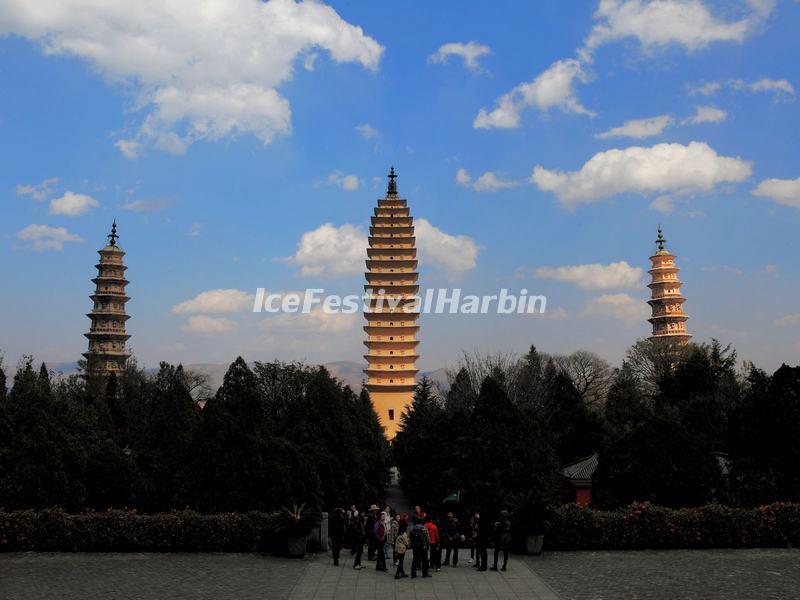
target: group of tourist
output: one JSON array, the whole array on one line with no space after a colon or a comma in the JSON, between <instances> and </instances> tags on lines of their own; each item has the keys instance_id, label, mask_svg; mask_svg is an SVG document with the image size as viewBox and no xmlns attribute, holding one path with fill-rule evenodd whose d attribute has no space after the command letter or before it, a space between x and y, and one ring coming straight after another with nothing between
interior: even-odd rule
<instances>
[{"instance_id":1,"label":"group of tourist","mask_svg":"<svg viewBox=\"0 0 800 600\"><path fill-rule=\"evenodd\" d=\"M382 509L374 503L363 513L353 504L348 511L338 507L331 513L328 524L333 563L338 567L342 548L349 547L354 558L353 569L361 569L364 549L366 544L368 561L375 561L376 571L389 571L389 561L394 568L394 579L408 578L406 555L411 551L410 578L416 578L419 571L423 577L431 577L431 571L438 572L444 567L458 567L460 549L470 549L469 563L480 571L488 570L488 547L494 546L494 563L490 570L497 571L501 553L503 558L501 571L506 571L511 543L511 522L507 511L501 511L499 519L493 523L482 520L478 512L474 513L465 527L451 511L442 520L427 514L417 505L412 515L396 513L389 505Z\"/></svg>"}]
</instances>

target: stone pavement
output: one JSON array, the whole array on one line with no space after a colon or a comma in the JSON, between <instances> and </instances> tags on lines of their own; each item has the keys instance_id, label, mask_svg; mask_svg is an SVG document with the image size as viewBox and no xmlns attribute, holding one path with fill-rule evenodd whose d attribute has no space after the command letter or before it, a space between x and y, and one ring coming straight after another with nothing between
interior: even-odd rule
<instances>
[{"instance_id":1,"label":"stone pavement","mask_svg":"<svg viewBox=\"0 0 800 600\"><path fill-rule=\"evenodd\" d=\"M389 573L376 573L373 562L365 562L366 569L354 572L349 552L344 553L341 567L333 567L328 554L309 555L305 560L292 560L248 554L171 554L15 553L0 554L0 600L227 600L344 598L348 600L367 598L392 599L477 599L506 598L582 600L680 600L684 599L787 600L800 598L800 549L753 549L749 550L689 550L621 552L569 552L547 553L540 557L511 557L508 573L478 572L466 565L432 574L434 578L396 581Z\"/></svg>"},{"instance_id":2,"label":"stone pavement","mask_svg":"<svg viewBox=\"0 0 800 600\"><path fill-rule=\"evenodd\" d=\"M29 553L0 554L0 600L215 600L286 599L309 565L309 562L246 554L200 553L195 554L125 553Z\"/></svg>"},{"instance_id":3,"label":"stone pavement","mask_svg":"<svg viewBox=\"0 0 800 600\"><path fill-rule=\"evenodd\" d=\"M523 559L547 582L555 588L564 600L616 600L625 599L662 600L692 599L715 600L797 600L800 596L800 549L713 549L697 550L570 552L545 553L540 557L527 557Z\"/></svg>"},{"instance_id":4,"label":"stone pavement","mask_svg":"<svg viewBox=\"0 0 800 600\"><path fill-rule=\"evenodd\" d=\"M384 600L440 600L445 599L474 600L493 599L558 600L558 596L544 581L531 571L525 562L511 558L506 572L479 572L465 562L457 568L443 567L439 573L432 572L432 578L423 578L394 580L393 571L383 573L375 572L375 562L364 561L365 568L361 570L352 570L352 558L349 552L344 552L339 567L333 567L331 558L324 554L317 555L290 596L291 600L331 600L335 599L362 600L377 598ZM410 573L411 552L407 557L406 572Z\"/></svg>"}]
</instances>

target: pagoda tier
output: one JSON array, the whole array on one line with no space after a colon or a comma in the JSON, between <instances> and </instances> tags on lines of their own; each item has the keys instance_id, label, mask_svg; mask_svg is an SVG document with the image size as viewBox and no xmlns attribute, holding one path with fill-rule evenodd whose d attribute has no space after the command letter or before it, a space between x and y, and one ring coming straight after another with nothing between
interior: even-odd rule
<instances>
[{"instance_id":1,"label":"pagoda tier","mask_svg":"<svg viewBox=\"0 0 800 600\"><path fill-rule=\"evenodd\" d=\"M126 343L130 336L126 332L126 321L130 318L125 311L126 304L130 299L126 294L125 288L129 282L124 275L127 268L123 263L124 252L117 244L116 222L114 222L107 246L98 251L100 259L96 266L98 274L92 281L95 285L95 292L90 297L93 302L92 311L86 315L91 319L90 331L83 335L89 339L88 351L82 355L87 359L87 371L93 374L104 375L123 371L127 360L130 356Z\"/></svg>"},{"instance_id":2,"label":"pagoda tier","mask_svg":"<svg viewBox=\"0 0 800 600\"><path fill-rule=\"evenodd\" d=\"M684 313L683 305L686 299L681 293L681 287L682 283L678 277L679 269L676 265L675 256L665 249L665 240L659 227L656 253L650 257L652 267L649 271L651 278L651 282L648 286L651 291L651 299L647 301L651 308L651 318L647 320L652 324L653 330L649 340L667 340L686 345L692 336L687 332L686 323L689 317Z\"/></svg>"},{"instance_id":3,"label":"pagoda tier","mask_svg":"<svg viewBox=\"0 0 800 600\"><path fill-rule=\"evenodd\" d=\"M401 415L412 402L416 383L417 338L419 314L415 296L419 291L413 219L406 200L397 195L396 176L393 167L389 174L389 183L386 196L378 200L369 232L365 277L367 282L364 288L369 297L365 311L365 345L368 349L364 357L367 362L365 385L388 438L392 439L397 431Z\"/></svg>"}]
</instances>

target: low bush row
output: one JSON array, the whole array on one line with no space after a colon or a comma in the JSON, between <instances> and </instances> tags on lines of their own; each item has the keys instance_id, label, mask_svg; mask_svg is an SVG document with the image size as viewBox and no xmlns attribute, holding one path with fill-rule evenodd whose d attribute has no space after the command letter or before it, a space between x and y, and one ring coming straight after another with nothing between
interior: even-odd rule
<instances>
[{"instance_id":1,"label":"low bush row","mask_svg":"<svg viewBox=\"0 0 800 600\"><path fill-rule=\"evenodd\" d=\"M202 514L192 511L186 511L145 515L122 510L69 514L58 508L39 511L28 510L11 512L0 512L0 551L113 551L174 552L207 551L250 552L259 549L270 549L274 541L263 536L269 514L263 512Z\"/></svg>"},{"instance_id":2,"label":"low bush row","mask_svg":"<svg viewBox=\"0 0 800 600\"><path fill-rule=\"evenodd\" d=\"M201 551L250 552L258 550L273 550L280 547L280 540L266 533L269 514L263 512L204 514L186 511L146 515L120 510L70 514L59 508L37 511L0 512L0 552L17 551L96 551L184 552ZM694 508L672 509L645 503L635 503L623 509L612 511L602 511L570 505L556 509L550 514L545 526L545 550L616 550L694 548L724 548L800 546L800 504L780 503L749 509L712 505Z\"/></svg>"},{"instance_id":3,"label":"low bush row","mask_svg":"<svg viewBox=\"0 0 800 600\"><path fill-rule=\"evenodd\" d=\"M800 546L800 503L776 503L755 508L738 508L713 504L692 508L671 509L646 503L634 503L627 507L612 511L602 511L570 505L555 510L546 522L545 549L556 550L611 550L690 548L724 548Z\"/></svg>"}]
</instances>

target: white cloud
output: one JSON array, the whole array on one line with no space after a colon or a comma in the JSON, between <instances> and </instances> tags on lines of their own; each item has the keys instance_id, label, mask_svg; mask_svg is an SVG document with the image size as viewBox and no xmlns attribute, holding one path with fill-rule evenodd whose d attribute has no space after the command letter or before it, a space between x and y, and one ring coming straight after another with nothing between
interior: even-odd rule
<instances>
[{"instance_id":1,"label":"white cloud","mask_svg":"<svg viewBox=\"0 0 800 600\"><path fill-rule=\"evenodd\" d=\"M16 191L17 195L28 195L35 200L40 201L47 199L53 192L53 189L59 180L57 177L53 177L44 180L38 184L18 184L16 187Z\"/></svg>"},{"instance_id":2,"label":"white cloud","mask_svg":"<svg viewBox=\"0 0 800 600\"><path fill-rule=\"evenodd\" d=\"M173 204L173 199L166 197L153 197L155 198L138 199L134 201L129 201L123 204L122 208L129 211L141 213L148 212L159 212L164 210Z\"/></svg>"},{"instance_id":3,"label":"white cloud","mask_svg":"<svg viewBox=\"0 0 800 600\"><path fill-rule=\"evenodd\" d=\"M577 171L548 170L538 165L533 169L532 180L540 190L554 192L564 207L573 209L580 205L624 193L635 193L645 195L655 193L686 193L711 190L720 183L739 182L750 176L752 170L751 163L740 158L720 156L707 143L694 141L686 145L675 143L663 143L648 147L636 146L597 153Z\"/></svg>"},{"instance_id":4,"label":"white cloud","mask_svg":"<svg viewBox=\"0 0 800 600\"><path fill-rule=\"evenodd\" d=\"M535 273L537 277L551 279L574 284L585 290L635 289L642 287L643 268L633 267L625 261L620 261L605 265L597 263L557 267L541 267L536 269Z\"/></svg>"},{"instance_id":5,"label":"white cloud","mask_svg":"<svg viewBox=\"0 0 800 600\"><path fill-rule=\"evenodd\" d=\"M688 90L690 94L695 95L697 94L702 95L709 96L714 94L720 90L722 86L721 83L713 81L715 82L707 82L694 86L689 86Z\"/></svg>"},{"instance_id":6,"label":"white cloud","mask_svg":"<svg viewBox=\"0 0 800 600\"><path fill-rule=\"evenodd\" d=\"M673 197L669 195L662 195L653 200L650 204L648 208L663 214L671 214L675 209L675 201Z\"/></svg>"},{"instance_id":7,"label":"white cloud","mask_svg":"<svg viewBox=\"0 0 800 600\"><path fill-rule=\"evenodd\" d=\"M775 324L781 326L793 326L800 325L800 314L791 314L780 318L775 321Z\"/></svg>"},{"instance_id":8,"label":"white cloud","mask_svg":"<svg viewBox=\"0 0 800 600\"><path fill-rule=\"evenodd\" d=\"M622 293L617 294L605 294L589 300L584 306L581 316L588 317L607 317L631 323L640 321L644 322L649 317L649 308L645 302L628 294Z\"/></svg>"},{"instance_id":9,"label":"white cloud","mask_svg":"<svg viewBox=\"0 0 800 600\"><path fill-rule=\"evenodd\" d=\"M200 236L205 226L203 223L196 222L192 223L187 231L186 235L191 237L195 237Z\"/></svg>"},{"instance_id":10,"label":"white cloud","mask_svg":"<svg viewBox=\"0 0 800 600\"><path fill-rule=\"evenodd\" d=\"M491 50L489 46L483 45L471 40L467 44L458 42L448 43L441 46L436 53L430 55L427 59L428 63L441 64L447 64L451 56L457 56L463 59L464 65L468 70L477 73L483 71L478 59L482 56L491 54Z\"/></svg>"},{"instance_id":11,"label":"white cloud","mask_svg":"<svg viewBox=\"0 0 800 600\"><path fill-rule=\"evenodd\" d=\"M737 21L724 21L714 16L700 0L659 0L648 2L641 0L601 0L593 18L598 22L592 29L578 53L583 60L591 60L593 52L604 44L629 38L635 38L646 50L676 44L691 52L705 47L714 42L741 42L761 24L771 11L774 4L773 0L750 0L748 13Z\"/></svg>"},{"instance_id":12,"label":"white cloud","mask_svg":"<svg viewBox=\"0 0 800 600\"><path fill-rule=\"evenodd\" d=\"M292 77L294 64L316 49L326 50L335 62L356 62L368 69L377 69L384 48L358 27L344 21L331 7L317 1L272 0L265 2L250 0L174 0L106 1L66 0L51 1L5 0L0 22L0 34L12 33L40 43L45 54L78 56L108 79L133 93L133 105L143 117L133 138L116 142L123 155L135 158L151 145L172 152L183 152L188 145L202 139L216 140L241 134L252 134L264 143L291 131L289 103L276 89Z\"/></svg>"},{"instance_id":13,"label":"white cloud","mask_svg":"<svg viewBox=\"0 0 800 600\"><path fill-rule=\"evenodd\" d=\"M449 278L454 279L472 269L476 266L479 247L471 237L463 235L451 235L439 229L423 218L415 220L415 230L417 246L419 250L421 263L425 265L430 265L446 274Z\"/></svg>"},{"instance_id":14,"label":"white cloud","mask_svg":"<svg viewBox=\"0 0 800 600\"><path fill-rule=\"evenodd\" d=\"M67 243L82 242L83 240L80 236L69 233L67 229L63 227L51 227L46 225L36 224L32 224L19 231L16 235L18 239L31 242L33 249L37 251L53 250L58 251L63 250L63 244Z\"/></svg>"},{"instance_id":15,"label":"white cloud","mask_svg":"<svg viewBox=\"0 0 800 600\"><path fill-rule=\"evenodd\" d=\"M659 115L654 117L630 120L625 122L622 126L616 127L594 136L599 139L606 139L620 137L628 137L638 139L649 137L661 134L663 130L674 122L674 118L669 115Z\"/></svg>"},{"instance_id":16,"label":"white cloud","mask_svg":"<svg viewBox=\"0 0 800 600\"><path fill-rule=\"evenodd\" d=\"M78 216L90 210L91 208L99 206L99 202L95 199L87 195L67 191L59 198L51 200L48 213L73 217Z\"/></svg>"},{"instance_id":17,"label":"white cloud","mask_svg":"<svg viewBox=\"0 0 800 600\"><path fill-rule=\"evenodd\" d=\"M291 264L300 265L300 274L304 276L337 276L353 274L363 271L366 257L367 235L355 225L347 224L337 227L330 223L325 223L316 229L303 234L294 255L283 260Z\"/></svg>"},{"instance_id":18,"label":"white cloud","mask_svg":"<svg viewBox=\"0 0 800 600\"><path fill-rule=\"evenodd\" d=\"M347 175L340 171L337 170L330 173L327 178L328 185L335 185L346 191L354 191L358 189L360 185L360 179L355 175Z\"/></svg>"},{"instance_id":19,"label":"white cloud","mask_svg":"<svg viewBox=\"0 0 800 600\"><path fill-rule=\"evenodd\" d=\"M380 133L378 130L369 124L363 124L355 126L355 128L362 137L367 140L379 137Z\"/></svg>"},{"instance_id":20,"label":"white cloud","mask_svg":"<svg viewBox=\"0 0 800 600\"><path fill-rule=\"evenodd\" d=\"M456 175L456 182L460 185L464 186L468 186L472 183L472 179L468 172L463 168L459 168Z\"/></svg>"},{"instance_id":21,"label":"white cloud","mask_svg":"<svg viewBox=\"0 0 800 600\"><path fill-rule=\"evenodd\" d=\"M800 208L800 177L793 180L772 178L761 181L751 193L756 196L761 197L768 198L779 204L796 208Z\"/></svg>"},{"instance_id":22,"label":"white cloud","mask_svg":"<svg viewBox=\"0 0 800 600\"><path fill-rule=\"evenodd\" d=\"M728 265L713 265L709 266L701 267L701 271L706 272L717 272L740 276L744 275L744 271L740 268Z\"/></svg>"},{"instance_id":23,"label":"white cloud","mask_svg":"<svg viewBox=\"0 0 800 600\"><path fill-rule=\"evenodd\" d=\"M795 93L793 85L787 79L778 79L762 78L752 82L746 82L740 79L730 80L729 85L736 90L744 90L756 93L772 93L774 102L785 101L790 101L794 99Z\"/></svg>"},{"instance_id":24,"label":"white cloud","mask_svg":"<svg viewBox=\"0 0 800 600\"><path fill-rule=\"evenodd\" d=\"M695 106L695 114L682 121L685 123L691 124L712 123L723 122L727 117L727 112L718 108L711 106Z\"/></svg>"},{"instance_id":25,"label":"white cloud","mask_svg":"<svg viewBox=\"0 0 800 600\"><path fill-rule=\"evenodd\" d=\"M182 328L184 332L203 334L210 334L229 333L237 330L238 324L233 320L226 318L211 317L204 315L197 315L188 318Z\"/></svg>"},{"instance_id":26,"label":"white cloud","mask_svg":"<svg viewBox=\"0 0 800 600\"><path fill-rule=\"evenodd\" d=\"M234 289L217 289L202 292L193 298L174 305L171 310L173 314L220 313L237 313L252 310L254 299L254 294Z\"/></svg>"},{"instance_id":27,"label":"white cloud","mask_svg":"<svg viewBox=\"0 0 800 600\"><path fill-rule=\"evenodd\" d=\"M469 187L480 192L494 192L503 189L511 188L517 186L519 182L508 180L504 180L493 172L489 171L481 175L478 179L473 181L470 175L464 168L460 168L456 174L456 181L460 186Z\"/></svg>"},{"instance_id":28,"label":"white cloud","mask_svg":"<svg viewBox=\"0 0 800 600\"><path fill-rule=\"evenodd\" d=\"M295 335L334 334L340 334L357 329L363 318L360 313L326 312L318 305L308 313L299 312L293 313L282 312L274 316L270 315L260 322L258 326L260 330L273 333L288 332Z\"/></svg>"},{"instance_id":29,"label":"white cloud","mask_svg":"<svg viewBox=\"0 0 800 600\"><path fill-rule=\"evenodd\" d=\"M535 108L543 112L556 108L565 112L594 116L595 113L583 106L575 95L574 88L574 81L584 82L588 79L580 62L574 59L563 59L555 62L532 81L518 85L510 92L499 98L494 109L490 111L482 107L473 123L473 128L517 128L520 123L520 112L526 108Z\"/></svg>"}]
</instances>

